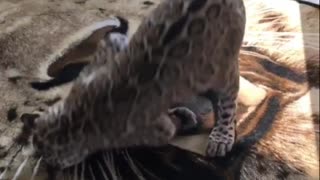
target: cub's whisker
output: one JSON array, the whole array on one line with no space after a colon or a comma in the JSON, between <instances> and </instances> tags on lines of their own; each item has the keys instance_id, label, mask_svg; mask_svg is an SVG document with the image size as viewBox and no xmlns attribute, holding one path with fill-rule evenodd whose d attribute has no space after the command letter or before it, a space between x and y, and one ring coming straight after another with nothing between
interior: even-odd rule
<instances>
[{"instance_id":1,"label":"cub's whisker","mask_svg":"<svg viewBox=\"0 0 320 180\"><path fill-rule=\"evenodd\" d=\"M4 179L5 178L8 171L8 167L6 167L2 173L0 175L0 179Z\"/></svg>"},{"instance_id":2,"label":"cub's whisker","mask_svg":"<svg viewBox=\"0 0 320 180\"><path fill-rule=\"evenodd\" d=\"M113 154L111 153L104 153L103 156L104 163L105 163L112 177L110 178L114 179L117 179L117 176L115 167L114 163Z\"/></svg>"},{"instance_id":3,"label":"cub's whisker","mask_svg":"<svg viewBox=\"0 0 320 180\"><path fill-rule=\"evenodd\" d=\"M19 146L19 148L11 158L10 160L5 167L6 167L4 171L0 174L0 179L5 179L5 178L10 167L14 161L18 161L15 159L21 151L22 150L22 146ZM12 144L9 148L9 152L12 147L13 149L13 146ZM20 166L23 164L23 162L18 168L18 170L15 172L19 171ZM28 157L24 160L24 161L28 160ZM16 176L16 174L14 175Z\"/></svg>"},{"instance_id":4,"label":"cub's whisker","mask_svg":"<svg viewBox=\"0 0 320 180\"><path fill-rule=\"evenodd\" d=\"M17 170L12 180L17 180L21 174L23 170L23 169L28 161L29 159L29 155L20 165Z\"/></svg>"},{"instance_id":5,"label":"cub's whisker","mask_svg":"<svg viewBox=\"0 0 320 180\"><path fill-rule=\"evenodd\" d=\"M74 173L73 171L74 176L73 174L73 180L78 180L78 166L80 165L76 165L74 168Z\"/></svg>"},{"instance_id":6,"label":"cub's whisker","mask_svg":"<svg viewBox=\"0 0 320 180\"><path fill-rule=\"evenodd\" d=\"M92 180L96 180L93 170L91 165L89 165L89 169L90 175L92 179Z\"/></svg>"},{"instance_id":7,"label":"cub's whisker","mask_svg":"<svg viewBox=\"0 0 320 180\"><path fill-rule=\"evenodd\" d=\"M109 179L101 163L99 162L101 161L97 161L97 164L105 180L109 180Z\"/></svg>"},{"instance_id":8,"label":"cub's whisker","mask_svg":"<svg viewBox=\"0 0 320 180\"><path fill-rule=\"evenodd\" d=\"M146 180L138 168L135 164L133 160L127 150L124 151L124 156L132 170L133 170L135 174L139 179L140 180Z\"/></svg>"},{"instance_id":9,"label":"cub's whisker","mask_svg":"<svg viewBox=\"0 0 320 180\"><path fill-rule=\"evenodd\" d=\"M39 170L40 165L42 160L42 157L40 157L37 161L35 167L34 167L32 175L31 180L34 180L36 175L37 175L37 174Z\"/></svg>"},{"instance_id":10,"label":"cub's whisker","mask_svg":"<svg viewBox=\"0 0 320 180\"><path fill-rule=\"evenodd\" d=\"M81 164L81 175L80 180L85 180L84 173L85 171L85 167L86 165L84 160Z\"/></svg>"}]
</instances>

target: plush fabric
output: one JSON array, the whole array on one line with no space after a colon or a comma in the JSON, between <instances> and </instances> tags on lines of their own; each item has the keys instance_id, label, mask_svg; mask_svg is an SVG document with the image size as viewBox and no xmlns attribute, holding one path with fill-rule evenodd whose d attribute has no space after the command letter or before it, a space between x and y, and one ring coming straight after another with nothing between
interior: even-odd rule
<instances>
[{"instance_id":1,"label":"plush fabric","mask_svg":"<svg viewBox=\"0 0 320 180\"><path fill-rule=\"evenodd\" d=\"M204 157L207 134L199 134L175 139L169 146L158 148L149 148L145 147L97 153L78 166L59 172L44 168L39 160L29 157L28 143L23 141L24 135L21 135L22 122L36 117L36 113L45 109L67 96L71 84L65 84L49 90L41 92L31 88L30 82L49 79L47 72L48 67L71 46L85 38L91 32L89 25L108 18L111 14L120 15L129 19L132 35L142 18L157 5L159 1L123 0L108 1L98 0L31 0L27 1L11 0L1 0L0 6L0 179L19 177L19 179L30 179L33 171L37 172L35 179L70 178L83 179L161 179L165 180L188 179L319 179L319 6L311 6L288 0L245 0L247 15L247 27L240 58L241 79L239 96L238 127L238 139L233 151L225 158L211 160ZM27 143L22 147L21 142Z\"/></svg>"}]
</instances>

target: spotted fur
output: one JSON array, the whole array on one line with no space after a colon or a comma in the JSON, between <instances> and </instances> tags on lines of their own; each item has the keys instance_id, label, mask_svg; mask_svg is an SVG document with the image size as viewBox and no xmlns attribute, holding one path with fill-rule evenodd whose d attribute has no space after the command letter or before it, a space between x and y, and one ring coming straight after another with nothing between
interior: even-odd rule
<instances>
[{"instance_id":1,"label":"spotted fur","mask_svg":"<svg viewBox=\"0 0 320 180\"><path fill-rule=\"evenodd\" d=\"M127 49L115 56L115 60L107 60L105 64L96 66L95 64L85 69L74 83L69 95L64 102L50 109L48 113L36 120L33 138L33 144L39 154L50 164L64 168L79 162L84 159L87 155L100 149L128 147L138 145L164 145L174 136L176 129L170 118L166 113L170 105L176 101L181 101L193 95L200 93L209 98L218 91L219 97L217 108L217 124L210 135L207 154L211 156L223 156L231 149L235 139L235 120L236 100L239 84L238 55L244 33L245 21L245 14L242 1L218 0L212 1L200 0L176 0L174 1L163 1L142 23L131 39ZM106 45L102 42L94 56L96 62L109 57L105 50Z\"/></svg>"}]
</instances>

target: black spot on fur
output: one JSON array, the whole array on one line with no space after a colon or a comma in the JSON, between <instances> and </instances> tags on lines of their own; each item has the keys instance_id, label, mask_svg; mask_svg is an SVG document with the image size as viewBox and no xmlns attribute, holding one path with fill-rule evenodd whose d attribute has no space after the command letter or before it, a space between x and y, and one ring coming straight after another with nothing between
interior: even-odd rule
<instances>
[{"instance_id":1,"label":"black spot on fur","mask_svg":"<svg viewBox=\"0 0 320 180\"><path fill-rule=\"evenodd\" d=\"M28 127L28 128L32 128L34 127L34 123L35 119L39 117L39 116L38 114L34 114L24 113L26 114L22 114L20 118L24 125Z\"/></svg>"},{"instance_id":2,"label":"black spot on fur","mask_svg":"<svg viewBox=\"0 0 320 180\"><path fill-rule=\"evenodd\" d=\"M41 107L40 106L37 110L41 112L44 112L45 110L45 109Z\"/></svg>"},{"instance_id":3,"label":"black spot on fur","mask_svg":"<svg viewBox=\"0 0 320 180\"><path fill-rule=\"evenodd\" d=\"M23 78L20 76L15 76L13 77L9 77L8 80L10 82L16 84L17 82L18 81Z\"/></svg>"},{"instance_id":4,"label":"black spot on fur","mask_svg":"<svg viewBox=\"0 0 320 180\"><path fill-rule=\"evenodd\" d=\"M222 108L224 109L222 110L233 109L235 108L235 104L233 103L232 104L224 105Z\"/></svg>"},{"instance_id":5,"label":"black spot on fur","mask_svg":"<svg viewBox=\"0 0 320 180\"><path fill-rule=\"evenodd\" d=\"M106 9L102 8L98 8L99 12L103 14L105 13Z\"/></svg>"},{"instance_id":6,"label":"black spot on fur","mask_svg":"<svg viewBox=\"0 0 320 180\"><path fill-rule=\"evenodd\" d=\"M56 103L61 100L61 97L57 97L52 99L47 100L44 102L47 106L51 106L55 104Z\"/></svg>"},{"instance_id":7,"label":"black spot on fur","mask_svg":"<svg viewBox=\"0 0 320 180\"><path fill-rule=\"evenodd\" d=\"M223 123L221 124L226 126L230 123L228 121L224 121L225 122L221 122Z\"/></svg>"},{"instance_id":8,"label":"black spot on fur","mask_svg":"<svg viewBox=\"0 0 320 180\"><path fill-rule=\"evenodd\" d=\"M30 106L33 104L28 100L27 100L25 101L24 101L23 105Z\"/></svg>"},{"instance_id":9,"label":"black spot on fur","mask_svg":"<svg viewBox=\"0 0 320 180\"><path fill-rule=\"evenodd\" d=\"M143 4L149 6L153 5L154 3L150 1L144 1Z\"/></svg>"},{"instance_id":10,"label":"black spot on fur","mask_svg":"<svg viewBox=\"0 0 320 180\"><path fill-rule=\"evenodd\" d=\"M165 46L173 40L184 30L188 17L188 15L186 15L182 17L173 24L171 26L168 30L163 40L162 44Z\"/></svg>"},{"instance_id":11,"label":"black spot on fur","mask_svg":"<svg viewBox=\"0 0 320 180\"><path fill-rule=\"evenodd\" d=\"M8 155L8 151L7 150L4 150L4 151L0 151L0 157L2 159L2 158L5 158ZM1 169L0 169L0 172L1 172ZM0 167L0 168L2 168Z\"/></svg>"},{"instance_id":12,"label":"black spot on fur","mask_svg":"<svg viewBox=\"0 0 320 180\"><path fill-rule=\"evenodd\" d=\"M23 123L22 131L21 132L17 137L15 140L15 142L21 145L26 145L28 144L28 140L31 134L32 130L32 129L35 125L34 123L35 119L39 117L39 115L37 114L30 114L26 113L21 115L20 119Z\"/></svg>"},{"instance_id":13,"label":"black spot on fur","mask_svg":"<svg viewBox=\"0 0 320 180\"><path fill-rule=\"evenodd\" d=\"M168 54L170 58L171 57L177 59L184 57L188 54L190 46L190 44L187 40L183 40L178 42L169 50Z\"/></svg>"},{"instance_id":14,"label":"black spot on fur","mask_svg":"<svg viewBox=\"0 0 320 180\"><path fill-rule=\"evenodd\" d=\"M209 7L206 13L206 17L211 21L213 21L220 16L221 12L221 7L217 4L213 4L213 5Z\"/></svg>"},{"instance_id":15,"label":"black spot on fur","mask_svg":"<svg viewBox=\"0 0 320 180\"><path fill-rule=\"evenodd\" d=\"M223 120L224 119L230 118L231 114L227 113L223 113L222 116Z\"/></svg>"},{"instance_id":16,"label":"black spot on fur","mask_svg":"<svg viewBox=\"0 0 320 180\"><path fill-rule=\"evenodd\" d=\"M206 22L202 19L199 18L192 20L189 25L188 30L188 35L191 36L197 36L202 35L205 30L205 24Z\"/></svg>"},{"instance_id":17,"label":"black spot on fur","mask_svg":"<svg viewBox=\"0 0 320 180\"><path fill-rule=\"evenodd\" d=\"M12 121L16 119L17 117L17 107L11 107L7 112L7 120L11 122Z\"/></svg>"},{"instance_id":18,"label":"black spot on fur","mask_svg":"<svg viewBox=\"0 0 320 180\"><path fill-rule=\"evenodd\" d=\"M290 172L285 169L279 169L276 176L278 180L279 179L283 180L288 179L288 177L290 173Z\"/></svg>"},{"instance_id":19,"label":"black spot on fur","mask_svg":"<svg viewBox=\"0 0 320 180\"><path fill-rule=\"evenodd\" d=\"M257 167L257 171L258 171L260 175L266 175L267 171L267 169L264 164L258 163Z\"/></svg>"},{"instance_id":20,"label":"black spot on fur","mask_svg":"<svg viewBox=\"0 0 320 180\"><path fill-rule=\"evenodd\" d=\"M194 13L198 11L205 6L205 5L207 1L208 0L193 0L190 4L188 8L188 12Z\"/></svg>"},{"instance_id":21,"label":"black spot on fur","mask_svg":"<svg viewBox=\"0 0 320 180\"><path fill-rule=\"evenodd\" d=\"M223 134L226 135L228 134L228 131L222 131Z\"/></svg>"}]
</instances>

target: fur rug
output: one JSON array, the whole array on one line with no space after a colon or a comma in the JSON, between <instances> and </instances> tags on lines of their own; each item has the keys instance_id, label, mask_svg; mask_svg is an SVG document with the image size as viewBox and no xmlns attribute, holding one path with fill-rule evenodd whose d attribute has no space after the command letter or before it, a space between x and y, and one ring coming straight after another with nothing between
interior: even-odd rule
<instances>
[{"instance_id":1,"label":"fur rug","mask_svg":"<svg viewBox=\"0 0 320 180\"><path fill-rule=\"evenodd\" d=\"M72 82L46 91L37 91L30 86L30 82L50 79L46 71L54 61L75 43L80 42L90 33L89 25L108 18L111 14L120 15L129 19L132 34L140 21L160 1L122 0L109 1L97 0L31 0L27 1L11 0L2 0L0 4L0 146L0 179L30 179L35 171L35 179L107 179L140 179L205 179L319 179L319 6L313 7L288 0L245 0L247 15L247 27L240 58L241 79L239 96L238 129L238 138L236 146L227 158L213 160L207 159L203 156L207 134L202 134L177 138L169 146L158 148L139 148L118 150L111 152L100 152L90 157L80 165L58 172L41 166L41 160L29 158L28 144L22 144L24 136L20 134L23 127L22 121L28 121L47 108L67 96Z\"/></svg>"}]
</instances>

